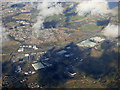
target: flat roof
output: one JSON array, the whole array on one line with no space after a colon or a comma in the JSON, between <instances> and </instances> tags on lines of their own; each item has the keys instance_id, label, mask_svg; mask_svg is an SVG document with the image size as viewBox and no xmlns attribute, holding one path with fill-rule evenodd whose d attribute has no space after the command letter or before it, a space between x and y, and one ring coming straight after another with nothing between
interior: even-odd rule
<instances>
[{"instance_id":1,"label":"flat roof","mask_svg":"<svg viewBox=\"0 0 120 90\"><path fill-rule=\"evenodd\" d=\"M32 64L33 68L36 70L38 70L44 68L44 65L40 62Z\"/></svg>"}]
</instances>

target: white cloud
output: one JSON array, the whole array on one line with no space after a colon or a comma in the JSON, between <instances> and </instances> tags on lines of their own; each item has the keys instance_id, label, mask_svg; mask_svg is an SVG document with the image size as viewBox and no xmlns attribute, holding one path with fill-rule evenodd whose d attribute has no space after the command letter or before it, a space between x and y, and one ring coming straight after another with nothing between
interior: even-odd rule
<instances>
[{"instance_id":1,"label":"white cloud","mask_svg":"<svg viewBox=\"0 0 120 90\"><path fill-rule=\"evenodd\" d=\"M9 40L7 36L8 35L5 28L1 25L0 26L0 44L1 44Z\"/></svg>"},{"instance_id":2,"label":"white cloud","mask_svg":"<svg viewBox=\"0 0 120 90\"><path fill-rule=\"evenodd\" d=\"M38 11L39 9L39 13L37 17L37 22L33 25L33 29L34 29L32 33L33 33L34 36L39 37L39 30L43 28L44 28L43 25L43 23L46 17L51 16L55 14L61 14L63 12L63 8L62 7L60 3L59 5L56 1L54 2L49 2L49 0L44 0L41 4L40 2L37 8Z\"/></svg>"},{"instance_id":3,"label":"white cloud","mask_svg":"<svg viewBox=\"0 0 120 90\"><path fill-rule=\"evenodd\" d=\"M87 1L84 1L80 2L76 8L76 13L77 11L78 15L84 15L88 14L95 15L105 15L111 12L110 8L109 10L108 2L105 0L91 0Z\"/></svg>"},{"instance_id":4,"label":"white cloud","mask_svg":"<svg viewBox=\"0 0 120 90\"><path fill-rule=\"evenodd\" d=\"M103 33L106 37L110 38L114 38L118 37L118 33L119 29L118 30L118 25L108 24L108 26L106 26L106 27L103 31Z\"/></svg>"}]
</instances>

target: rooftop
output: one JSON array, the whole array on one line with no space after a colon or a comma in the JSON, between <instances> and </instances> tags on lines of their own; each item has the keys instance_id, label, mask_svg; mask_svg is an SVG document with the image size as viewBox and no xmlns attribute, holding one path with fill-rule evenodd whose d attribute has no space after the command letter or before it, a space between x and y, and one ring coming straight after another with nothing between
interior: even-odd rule
<instances>
[{"instance_id":1,"label":"rooftop","mask_svg":"<svg viewBox=\"0 0 120 90\"><path fill-rule=\"evenodd\" d=\"M40 62L32 64L33 68L36 70L38 70L44 68L44 65Z\"/></svg>"},{"instance_id":2,"label":"rooftop","mask_svg":"<svg viewBox=\"0 0 120 90\"><path fill-rule=\"evenodd\" d=\"M88 40L82 41L82 42L77 44L78 46L87 47L93 47L98 44L96 44L96 43L91 41L87 39Z\"/></svg>"}]
</instances>

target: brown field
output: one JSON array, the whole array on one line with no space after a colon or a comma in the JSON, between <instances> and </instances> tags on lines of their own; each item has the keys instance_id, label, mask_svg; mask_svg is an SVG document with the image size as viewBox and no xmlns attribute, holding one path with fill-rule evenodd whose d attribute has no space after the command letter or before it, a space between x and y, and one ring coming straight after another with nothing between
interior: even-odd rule
<instances>
[{"instance_id":1,"label":"brown field","mask_svg":"<svg viewBox=\"0 0 120 90\"><path fill-rule=\"evenodd\" d=\"M2 45L3 47L6 46L14 46L20 44L20 42L14 41L9 41L7 42L6 42Z\"/></svg>"}]
</instances>

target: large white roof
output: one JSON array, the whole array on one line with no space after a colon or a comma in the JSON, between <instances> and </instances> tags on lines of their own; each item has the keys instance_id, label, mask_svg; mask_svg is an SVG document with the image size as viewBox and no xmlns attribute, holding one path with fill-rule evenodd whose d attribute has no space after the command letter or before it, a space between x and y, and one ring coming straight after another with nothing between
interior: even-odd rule
<instances>
[{"instance_id":1,"label":"large white roof","mask_svg":"<svg viewBox=\"0 0 120 90\"><path fill-rule=\"evenodd\" d=\"M98 37L93 37L89 39L92 40L96 42L100 42L106 40L104 38Z\"/></svg>"},{"instance_id":2,"label":"large white roof","mask_svg":"<svg viewBox=\"0 0 120 90\"><path fill-rule=\"evenodd\" d=\"M32 64L32 65L36 71L37 70L44 68L44 66L41 62L39 62L37 63Z\"/></svg>"},{"instance_id":3,"label":"large white roof","mask_svg":"<svg viewBox=\"0 0 120 90\"><path fill-rule=\"evenodd\" d=\"M77 44L78 46L87 47L93 47L98 44L95 44L97 43L91 42L91 41L87 39L88 40L82 41L82 42Z\"/></svg>"},{"instance_id":4,"label":"large white roof","mask_svg":"<svg viewBox=\"0 0 120 90\"><path fill-rule=\"evenodd\" d=\"M68 51L62 50L56 53L59 54L63 54L67 52Z\"/></svg>"}]
</instances>

